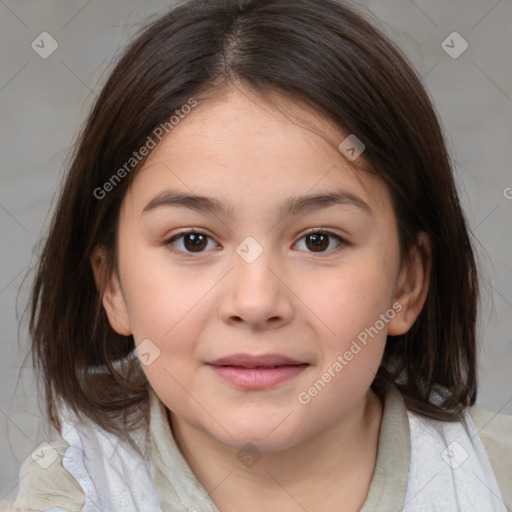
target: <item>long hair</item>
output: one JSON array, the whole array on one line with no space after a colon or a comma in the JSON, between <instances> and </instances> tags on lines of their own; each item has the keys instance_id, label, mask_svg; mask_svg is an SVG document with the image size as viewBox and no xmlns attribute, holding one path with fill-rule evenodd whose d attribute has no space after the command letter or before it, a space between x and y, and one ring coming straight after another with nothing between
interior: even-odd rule
<instances>
[{"instance_id":1,"label":"long hair","mask_svg":"<svg viewBox=\"0 0 512 512\"><path fill-rule=\"evenodd\" d=\"M291 95L326 116L348 133L354 133L365 144L364 163L389 186L397 221L402 259L408 255L420 230L429 233L432 245L432 269L427 300L414 325L404 335L388 337L382 362L371 387L380 395L390 381L397 384L409 409L428 417L450 421L459 419L464 408L474 404L476 397L476 320L478 296L478 279L473 247L454 183L453 172L444 137L434 107L415 70L396 46L363 14L339 0L191 0L178 5L148 25L124 51L106 81L78 138L37 271L30 303L30 331L34 364L43 376L48 418L59 428L59 407L64 404L110 431L123 436L147 415L148 383L134 354L134 337L118 335L110 326L101 302L102 285L96 287L89 259L94 248L100 244L106 248L109 260L102 283L116 270L116 236L120 206L131 182L147 157L137 152L183 106L233 82L258 92L262 98L273 92Z\"/></svg>"}]
</instances>

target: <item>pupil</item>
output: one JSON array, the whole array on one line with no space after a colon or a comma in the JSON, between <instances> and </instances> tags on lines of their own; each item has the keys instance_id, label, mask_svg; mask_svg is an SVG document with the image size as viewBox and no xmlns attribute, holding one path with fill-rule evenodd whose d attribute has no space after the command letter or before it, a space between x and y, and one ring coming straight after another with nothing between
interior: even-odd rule
<instances>
[{"instance_id":1,"label":"pupil","mask_svg":"<svg viewBox=\"0 0 512 512\"><path fill-rule=\"evenodd\" d=\"M324 234L320 234L316 233L308 236L308 240L313 242L313 246L324 250L327 248L328 244L328 237Z\"/></svg>"},{"instance_id":2,"label":"pupil","mask_svg":"<svg viewBox=\"0 0 512 512\"><path fill-rule=\"evenodd\" d=\"M187 247L187 249L200 249L204 248L206 237L204 235L200 234L188 234L185 238L185 244ZM188 241L193 243L191 245L187 244L187 240Z\"/></svg>"}]
</instances>

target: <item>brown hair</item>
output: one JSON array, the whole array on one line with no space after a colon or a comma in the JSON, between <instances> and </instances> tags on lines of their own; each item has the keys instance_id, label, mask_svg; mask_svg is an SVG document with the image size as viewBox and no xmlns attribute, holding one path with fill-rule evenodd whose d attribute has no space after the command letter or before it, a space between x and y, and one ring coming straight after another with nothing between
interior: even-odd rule
<instances>
[{"instance_id":1,"label":"brown hair","mask_svg":"<svg viewBox=\"0 0 512 512\"><path fill-rule=\"evenodd\" d=\"M89 261L93 249L100 243L108 250L108 272L116 272L116 237L119 208L134 175L144 162L144 157L99 200L96 192L144 145L151 133L183 105L222 84L238 83L263 95L277 91L292 95L319 111L349 133L355 134L365 144L364 162L389 186L397 219L402 258L409 254L419 230L427 232L432 242L432 269L428 296L419 317L409 331L387 343L383 359L372 386L381 395L389 382L396 382L409 409L432 418L451 421L460 419L463 408L474 404L476 397L476 321L478 294L478 277L472 244L456 190L444 137L432 103L418 76L399 50L361 13L336 0L191 0L179 5L147 26L124 52L106 81L78 140L37 271L30 306L30 328L34 365L42 372L49 420L59 428L59 405L65 404L108 430L124 436L146 416L149 385L134 354L134 337L117 335L107 320Z\"/></svg>"}]
</instances>

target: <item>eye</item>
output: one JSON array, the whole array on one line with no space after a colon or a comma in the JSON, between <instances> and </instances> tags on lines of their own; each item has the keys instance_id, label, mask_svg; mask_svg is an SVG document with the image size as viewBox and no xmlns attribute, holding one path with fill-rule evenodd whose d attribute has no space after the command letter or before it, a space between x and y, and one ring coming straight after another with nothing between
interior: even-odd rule
<instances>
[{"instance_id":1,"label":"eye","mask_svg":"<svg viewBox=\"0 0 512 512\"><path fill-rule=\"evenodd\" d=\"M174 246L175 243L179 241L181 246L176 252L182 252L186 254L198 253L202 253L207 245L209 240L213 242L207 234L194 230L189 230L177 234L164 242L165 246ZM170 249L174 251L177 249Z\"/></svg>"},{"instance_id":2,"label":"eye","mask_svg":"<svg viewBox=\"0 0 512 512\"><path fill-rule=\"evenodd\" d=\"M209 240L216 246L215 242L206 234L200 231L194 230L188 230L177 234L164 241L164 245L169 246L173 251L182 253L186 255L190 255L194 253L203 253L208 245ZM336 249L341 245L351 245L344 238L330 231L317 229L308 233L300 239L305 241L306 246L312 253L322 253L329 252ZM331 247L333 238L336 242L335 248ZM175 249L177 241L181 247ZM326 250L330 247L330 251Z\"/></svg>"},{"instance_id":3,"label":"eye","mask_svg":"<svg viewBox=\"0 0 512 512\"><path fill-rule=\"evenodd\" d=\"M345 239L338 235L330 231L322 230L315 230L311 231L301 238L301 240L305 240L305 244L307 248L312 249L311 253L312 252L317 253L322 253L327 251L325 250L332 245L331 240L333 237L336 241L337 245L333 248L336 249L341 245L350 245Z\"/></svg>"}]
</instances>

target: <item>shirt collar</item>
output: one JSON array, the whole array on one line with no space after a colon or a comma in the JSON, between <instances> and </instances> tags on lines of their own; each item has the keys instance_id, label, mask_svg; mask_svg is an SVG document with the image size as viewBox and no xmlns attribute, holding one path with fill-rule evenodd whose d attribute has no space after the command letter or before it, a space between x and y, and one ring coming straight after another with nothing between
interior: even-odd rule
<instances>
[{"instance_id":1,"label":"shirt collar","mask_svg":"<svg viewBox=\"0 0 512 512\"><path fill-rule=\"evenodd\" d=\"M410 454L410 437L407 411L402 397L395 385L391 383L384 397L384 406L379 435L377 459L367 498L360 512L372 512L376 510L399 511L403 508L407 488ZM201 483L196 478L177 445L168 421L166 408L153 391L150 397L150 432L151 450L154 467L154 483L163 512L172 512L177 506L209 512L220 512Z\"/></svg>"},{"instance_id":2,"label":"shirt collar","mask_svg":"<svg viewBox=\"0 0 512 512\"><path fill-rule=\"evenodd\" d=\"M384 398L383 414L380 427L376 465L372 478L367 498L360 512L373 512L377 510L385 510L390 512L401 511L404 505L408 480L410 456L410 436L409 423L406 406L400 393L394 384L390 384Z\"/></svg>"}]
</instances>

